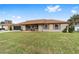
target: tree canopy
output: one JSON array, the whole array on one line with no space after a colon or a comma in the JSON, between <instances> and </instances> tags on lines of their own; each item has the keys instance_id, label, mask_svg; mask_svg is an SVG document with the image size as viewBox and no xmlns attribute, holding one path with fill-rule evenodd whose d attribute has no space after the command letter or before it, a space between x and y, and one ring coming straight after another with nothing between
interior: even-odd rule
<instances>
[{"instance_id":1,"label":"tree canopy","mask_svg":"<svg viewBox=\"0 0 79 59\"><path fill-rule=\"evenodd\" d=\"M69 25L72 25L79 22L79 14L76 14L71 17L70 18L69 20L68 18Z\"/></svg>"}]
</instances>

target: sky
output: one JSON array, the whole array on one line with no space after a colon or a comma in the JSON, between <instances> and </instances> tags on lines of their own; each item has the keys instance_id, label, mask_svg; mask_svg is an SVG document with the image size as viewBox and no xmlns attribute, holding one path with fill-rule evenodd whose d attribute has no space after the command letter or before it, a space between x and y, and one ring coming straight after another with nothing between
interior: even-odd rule
<instances>
[{"instance_id":1,"label":"sky","mask_svg":"<svg viewBox=\"0 0 79 59\"><path fill-rule=\"evenodd\" d=\"M12 20L14 24L15 23L18 23L23 22L28 20L43 19L53 19L67 21L72 15L77 14L79 13L79 4L0 4L0 21L8 20Z\"/></svg>"}]
</instances>

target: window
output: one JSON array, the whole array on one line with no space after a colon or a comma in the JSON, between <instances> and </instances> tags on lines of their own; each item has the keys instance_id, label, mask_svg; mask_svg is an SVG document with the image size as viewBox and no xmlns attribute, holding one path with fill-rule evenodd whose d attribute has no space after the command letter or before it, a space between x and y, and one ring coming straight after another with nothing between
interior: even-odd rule
<instances>
[{"instance_id":1,"label":"window","mask_svg":"<svg viewBox=\"0 0 79 59\"><path fill-rule=\"evenodd\" d=\"M54 27L55 30L59 30L61 28L60 25L61 24L55 24Z\"/></svg>"},{"instance_id":2,"label":"window","mask_svg":"<svg viewBox=\"0 0 79 59\"><path fill-rule=\"evenodd\" d=\"M14 30L21 30L21 26L14 26Z\"/></svg>"},{"instance_id":3,"label":"window","mask_svg":"<svg viewBox=\"0 0 79 59\"><path fill-rule=\"evenodd\" d=\"M46 24L47 25L43 25L43 29L48 29L48 25Z\"/></svg>"}]
</instances>

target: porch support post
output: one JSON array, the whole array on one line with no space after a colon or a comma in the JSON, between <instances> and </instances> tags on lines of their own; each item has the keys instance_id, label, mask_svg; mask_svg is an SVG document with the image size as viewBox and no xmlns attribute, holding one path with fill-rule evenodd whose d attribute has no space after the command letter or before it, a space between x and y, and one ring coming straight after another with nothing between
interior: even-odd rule
<instances>
[{"instance_id":1,"label":"porch support post","mask_svg":"<svg viewBox=\"0 0 79 59\"><path fill-rule=\"evenodd\" d=\"M21 26L21 28L24 32L26 30L26 26Z\"/></svg>"},{"instance_id":2,"label":"porch support post","mask_svg":"<svg viewBox=\"0 0 79 59\"><path fill-rule=\"evenodd\" d=\"M38 31L42 31L43 33L43 25L38 25Z\"/></svg>"},{"instance_id":3,"label":"porch support post","mask_svg":"<svg viewBox=\"0 0 79 59\"><path fill-rule=\"evenodd\" d=\"M14 26L12 26L12 30L14 30Z\"/></svg>"}]
</instances>

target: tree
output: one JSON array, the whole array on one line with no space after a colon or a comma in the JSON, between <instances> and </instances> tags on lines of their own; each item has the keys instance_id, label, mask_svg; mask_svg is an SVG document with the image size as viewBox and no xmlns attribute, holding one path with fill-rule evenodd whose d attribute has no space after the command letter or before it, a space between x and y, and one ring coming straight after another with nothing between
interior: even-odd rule
<instances>
[{"instance_id":1,"label":"tree","mask_svg":"<svg viewBox=\"0 0 79 59\"><path fill-rule=\"evenodd\" d=\"M12 30L12 27L10 25L10 30Z\"/></svg>"},{"instance_id":2,"label":"tree","mask_svg":"<svg viewBox=\"0 0 79 59\"><path fill-rule=\"evenodd\" d=\"M71 25L68 29L68 32L71 33L74 31L74 27L72 26Z\"/></svg>"},{"instance_id":3,"label":"tree","mask_svg":"<svg viewBox=\"0 0 79 59\"><path fill-rule=\"evenodd\" d=\"M69 27L68 31L71 32L75 31L74 30L75 23L76 25L79 21L79 14L76 14L71 17L70 18L68 21L69 25L68 27Z\"/></svg>"},{"instance_id":4,"label":"tree","mask_svg":"<svg viewBox=\"0 0 79 59\"><path fill-rule=\"evenodd\" d=\"M68 21L70 26L74 26L78 21L79 23L79 14L76 14L71 17L70 18Z\"/></svg>"}]
</instances>

